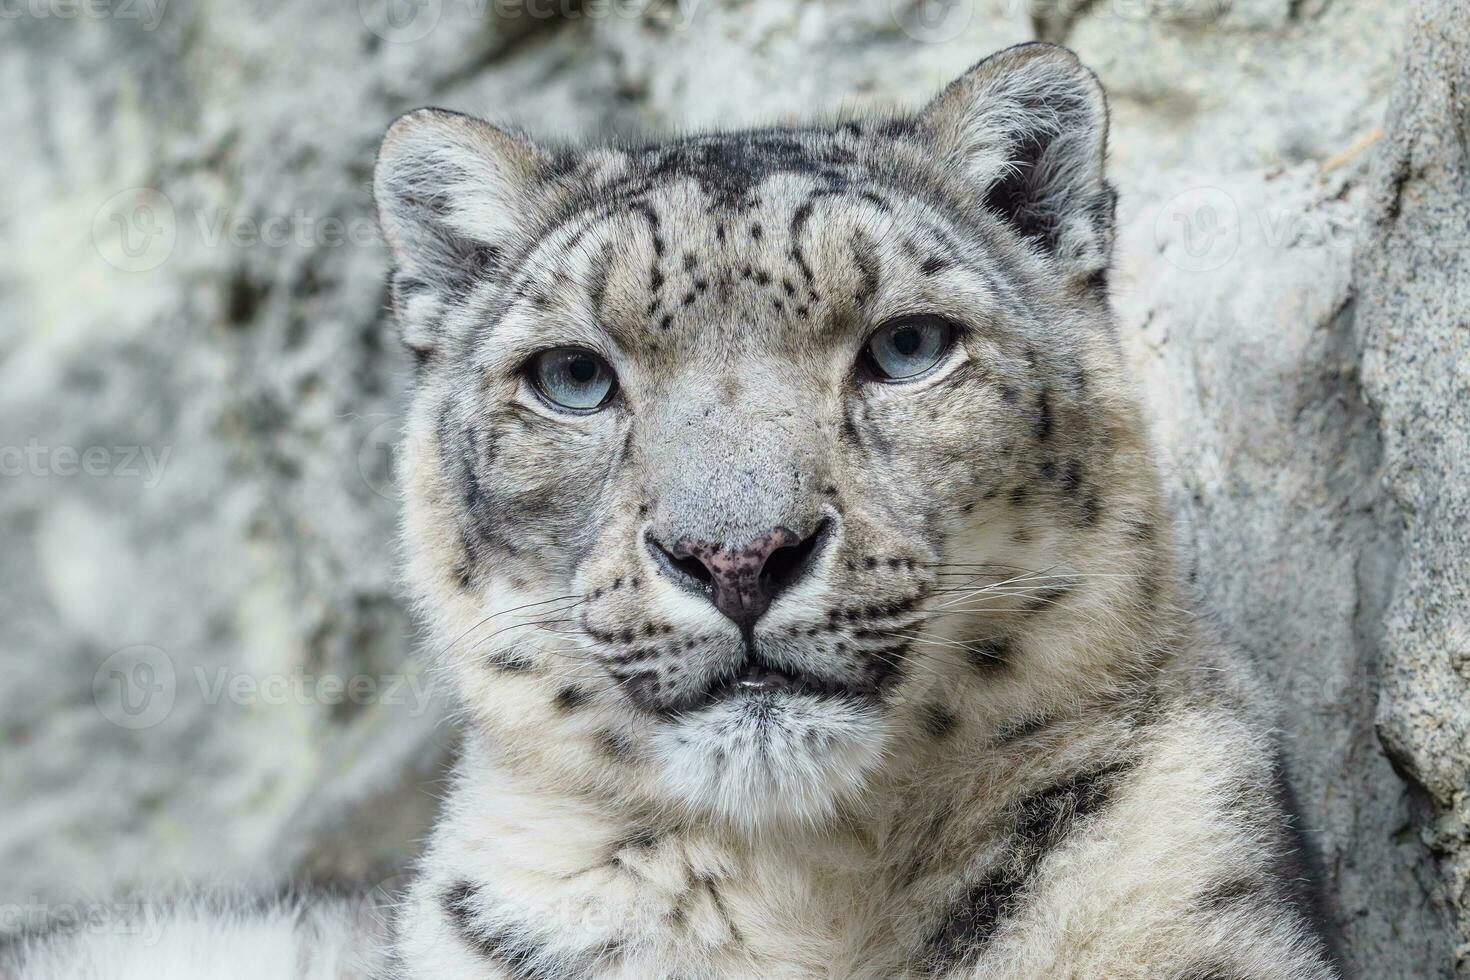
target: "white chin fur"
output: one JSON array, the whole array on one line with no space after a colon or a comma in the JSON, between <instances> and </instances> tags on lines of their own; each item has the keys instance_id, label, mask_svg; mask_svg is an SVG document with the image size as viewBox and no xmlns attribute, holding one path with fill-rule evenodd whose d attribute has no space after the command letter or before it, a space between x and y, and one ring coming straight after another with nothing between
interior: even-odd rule
<instances>
[{"instance_id":1,"label":"white chin fur","mask_svg":"<svg viewBox=\"0 0 1470 980\"><path fill-rule=\"evenodd\" d=\"M833 815L839 802L862 792L868 774L880 763L888 733L879 709L855 702L786 695L740 695L660 726L653 740L666 790L688 809L752 829L774 824L818 825Z\"/></svg>"}]
</instances>

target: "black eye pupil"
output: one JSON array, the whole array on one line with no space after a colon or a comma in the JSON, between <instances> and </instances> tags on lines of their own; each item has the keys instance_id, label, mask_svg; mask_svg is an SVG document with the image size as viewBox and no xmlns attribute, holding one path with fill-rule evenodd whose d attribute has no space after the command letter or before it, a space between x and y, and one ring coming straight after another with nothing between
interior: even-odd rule
<instances>
[{"instance_id":1,"label":"black eye pupil","mask_svg":"<svg viewBox=\"0 0 1470 980\"><path fill-rule=\"evenodd\" d=\"M921 338L918 329L910 327L894 332L892 341L894 348L899 354L906 357L911 356L917 352L921 345Z\"/></svg>"},{"instance_id":2,"label":"black eye pupil","mask_svg":"<svg viewBox=\"0 0 1470 980\"><path fill-rule=\"evenodd\" d=\"M592 382L597 377L598 371L597 364L589 358L580 358L569 362L568 371L573 380L580 384L586 384Z\"/></svg>"}]
</instances>

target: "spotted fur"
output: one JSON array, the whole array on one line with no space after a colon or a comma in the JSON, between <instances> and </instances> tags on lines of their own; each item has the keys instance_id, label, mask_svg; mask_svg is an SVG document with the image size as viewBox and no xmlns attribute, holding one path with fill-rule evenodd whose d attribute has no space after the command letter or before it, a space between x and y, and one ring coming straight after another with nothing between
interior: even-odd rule
<instances>
[{"instance_id":1,"label":"spotted fur","mask_svg":"<svg viewBox=\"0 0 1470 980\"><path fill-rule=\"evenodd\" d=\"M1035 43L989 57L911 116L687 137L655 144L552 150L475 119L427 109L400 118L384 140L374 185L394 259L393 304L419 366L403 459L408 576L438 655L457 682L469 727L456 781L396 927L395 954L404 977L605 978L1326 978L1336 976L1291 869L1297 848L1279 796L1263 697L1250 675L1185 609L1147 427L1123 363L1107 293L1115 197L1104 178L1107 109L1097 81L1067 50ZM732 619L757 572L741 553L718 567L741 602L722 611L677 566L775 539L814 542L804 570L751 626ZM921 312L959 325L954 351L930 373L907 384L881 384L863 372L863 346L879 324ZM604 410L572 415L552 408L526 376L536 352L570 344L597 352L618 372L619 392ZM753 660L801 678L786 694L715 694Z\"/></svg>"},{"instance_id":2,"label":"spotted fur","mask_svg":"<svg viewBox=\"0 0 1470 980\"><path fill-rule=\"evenodd\" d=\"M1122 363L1106 290L1115 196L1103 177L1107 113L1097 81L1063 48L1026 44L985 60L913 116L688 137L646 145L551 150L476 120L428 109L402 118L386 136L375 186L394 254L397 315L424 364L413 400L406 465L409 577L471 717L471 745L402 922L401 958L411 976L602 977L1327 977L1335 975L1299 890L1280 870L1295 852L1254 681L1183 609L1145 421ZM778 535L782 545L821 534L811 570L744 630L667 563L701 560L747 592L760 565L734 549ZM879 385L861 371L863 342L880 323L921 312L962 325L954 357L911 384ZM598 352L620 377L616 403L590 415L561 414L538 397L523 368L535 351L572 344ZM797 695L711 697L751 657L804 679Z\"/></svg>"}]
</instances>

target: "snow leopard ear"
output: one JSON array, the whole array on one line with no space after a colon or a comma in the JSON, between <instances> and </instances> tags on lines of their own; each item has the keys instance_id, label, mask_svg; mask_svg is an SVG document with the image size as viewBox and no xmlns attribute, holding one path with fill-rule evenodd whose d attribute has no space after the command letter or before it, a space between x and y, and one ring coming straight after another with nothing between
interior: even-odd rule
<instances>
[{"instance_id":1,"label":"snow leopard ear","mask_svg":"<svg viewBox=\"0 0 1470 980\"><path fill-rule=\"evenodd\" d=\"M1103 286L1113 242L1115 194L1104 176L1108 122L1106 99L1096 76L1067 48L1045 43L1030 43L1008 48L984 60L947 87L923 112L919 120L937 145L942 158L961 180L980 191L979 204L1005 218L1020 235L1057 260L1077 282Z\"/></svg>"},{"instance_id":2,"label":"snow leopard ear","mask_svg":"<svg viewBox=\"0 0 1470 980\"><path fill-rule=\"evenodd\" d=\"M478 285L500 273L505 257L513 251L535 208L537 186L548 157L539 148L523 138L475 118L439 109L419 109L397 118L384 137L374 172L374 191L381 227L393 254L392 299L405 344L422 360L434 350L443 314Z\"/></svg>"}]
</instances>

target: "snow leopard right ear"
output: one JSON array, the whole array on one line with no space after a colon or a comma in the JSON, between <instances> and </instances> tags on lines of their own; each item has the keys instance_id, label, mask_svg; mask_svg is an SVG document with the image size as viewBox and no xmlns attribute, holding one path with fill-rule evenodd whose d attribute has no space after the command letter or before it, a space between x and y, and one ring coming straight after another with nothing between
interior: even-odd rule
<instances>
[{"instance_id":1,"label":"snow leopard right ear","mask_svg":"<svg viewBox=\"0 0 1470 980\"><path fill-rule=\"evenodd\" d=\"M476 287L500 273L505 257L513 251L536 203L535 191L547 160L545 152L523 138L469 116L432 108L409 112L393 122L382 142L373 176L380 225L393 254L392 299L405 343L422 361L435 349L444 313Z\"/></svg>"},{"instance_id":2,"label":"snow leopard right ear","mask_svg":"<svg viewBox=\"0 0 1470 980\"><path fill-rule=\"evenodd\" d=\"M1033 41L1007 49L985 59L946 88L919 116L937 146L940 165L950 169L961 183L976 189L975 203L1006 220L1023 239L1056 261L1068 276L1092 285L1104 285L1113 243L1115 194L1104 178L1109 114L1100 81L1067 48Z\"/></svg>"}]
</instances>

